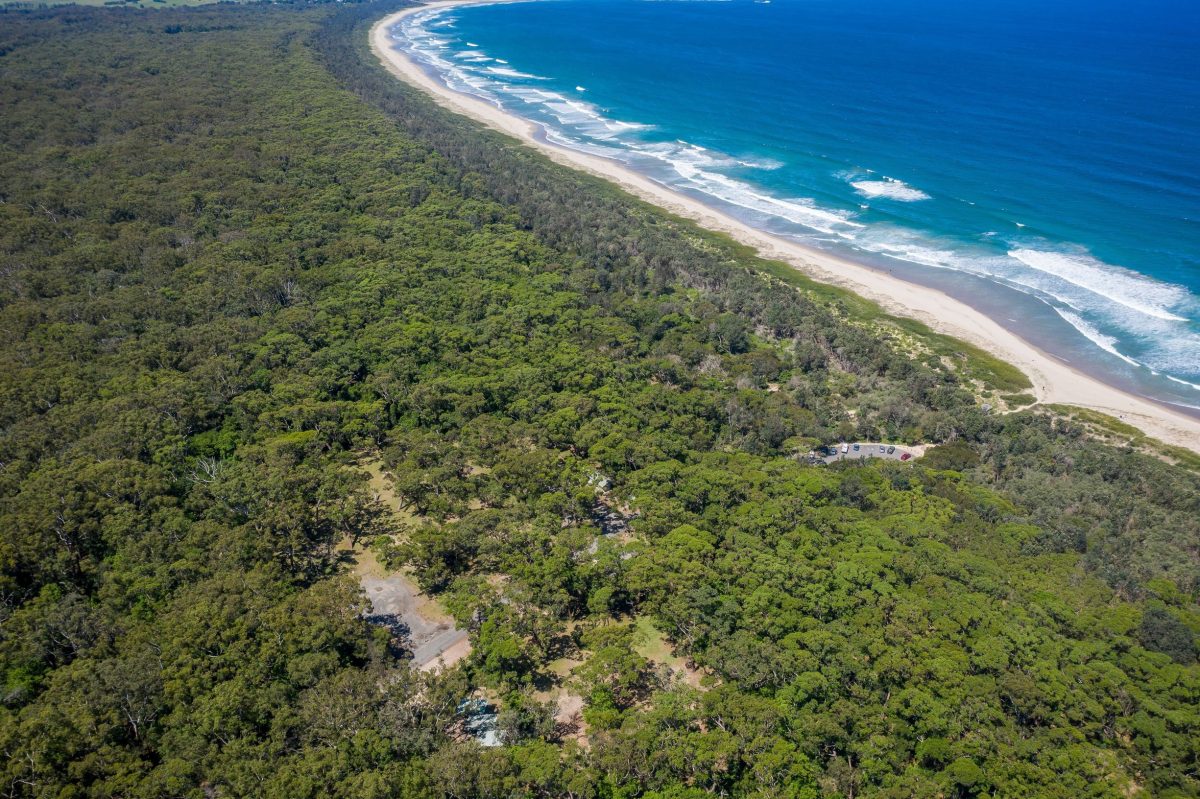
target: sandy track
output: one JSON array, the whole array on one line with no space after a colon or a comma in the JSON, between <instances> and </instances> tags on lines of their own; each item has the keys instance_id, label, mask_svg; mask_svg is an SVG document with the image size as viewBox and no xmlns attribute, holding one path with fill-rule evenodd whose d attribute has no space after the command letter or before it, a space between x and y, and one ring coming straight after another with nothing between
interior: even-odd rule
<instances>
[{"instance_id":1,"label":"sandy track","mask_svg":"<svg viewBox=\"0 0 1200 799\"><path fill-rule=\"evenodd\" d=\"M402 573L384 577L364 575L359 580L371 604L370 622L388 627L412 654L413 666L421 670L436 667L440 659L448 666L469 652L468 636L466 631L458 629L451 622L434 618L425 611L426 602L417 587Z\"/></svg>"}]
</instances>

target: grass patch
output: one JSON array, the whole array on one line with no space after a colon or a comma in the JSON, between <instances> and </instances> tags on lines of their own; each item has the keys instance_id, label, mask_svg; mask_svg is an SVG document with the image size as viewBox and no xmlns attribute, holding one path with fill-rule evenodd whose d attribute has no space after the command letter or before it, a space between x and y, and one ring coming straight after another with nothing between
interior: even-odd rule
<instances>
[{"instance_id":1,"label":"grass patch","mask_svg":"<svg viewBox=\"0 0 1200 799\"><path fill-rule=\"evenodd\" d=\"M1188 449L1172 445L1162 444L1154 440L1150 440L1158 447L1163 454L1172 459L1179 465L1192 471L1196 472L1200 472L1200 455Z\"/></svg>"},{"instance_id":2,"label":"grass patch","mask_svg":"<svg viewBox=\"0 0 1200 799\"><path fill-rule=\"evenodd\" d=\"M1019 407L1031 405L1036 403L1036 397L1029 394L1020 393L1016 394L1002 394L999 398L1011 407Z\"/></svg>"},{"instance_id":3,"label":"grass patch","mask_svg":"<svg viewBox=\"0 0 1200 799\"><path fill-rule=\"evenodd\" d=\"M634 626L636 644L634 648L637 653L649 660L661 663L665 663L676 659L673 650L662 633L655 627L650 617L646 616L638 616Z\"/></svg>"},{"instance_id":4,"label":"grass patch","mask_svg":"<svg viewBox=\"0 0 1200 799\"><path fill-rule=\"evenodd\" d=\"M1033 384L1025 373L1015 366L995 356L976 346L945 334L937 333L919 321L884 314L884 319L891 324L920 338L938 354L958 362L961 374L971 380L975 380L998 391L1014 392L1032 388Z\"/></svg>"},{"instance_id":5,"label":"grass patch","mask_svg":"<svg viewBox=\"0 0 1200 799\"><path fill-rule=\"evenodd\" d=\"M1045 406L1050 410L1069 419L1090 425L1100 430L1111 434L1138 440L1146 438L1141 430L1116 418L1098 411L1064 404L1052 404Z\"/></svg>"}]
</instances>

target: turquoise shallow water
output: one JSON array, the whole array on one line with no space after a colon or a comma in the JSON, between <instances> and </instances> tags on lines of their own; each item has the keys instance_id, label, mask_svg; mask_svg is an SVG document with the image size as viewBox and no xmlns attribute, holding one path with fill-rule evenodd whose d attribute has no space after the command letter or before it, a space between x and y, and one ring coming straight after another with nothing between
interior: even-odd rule
<instances>
[{"instance_id":1,"label":"turquoise shallow water","mask_svg":"<svg viewBox=\"0 0 1200 799\"><path fill-rule=\"evenodd\" d=\"M398 44L453 88L477 95L538 123L552 142L617 159L670 186L769 230L864 261L963 298L1062 359L1117 385L1178 405L1200 408L1200 12L1190 4L1153 0L1135 7L1125 2L947 2L943 0L731 0L727 2L648 2L644 0L542 0L418 13L392 30Z\"/></svg>"}]
</instances>

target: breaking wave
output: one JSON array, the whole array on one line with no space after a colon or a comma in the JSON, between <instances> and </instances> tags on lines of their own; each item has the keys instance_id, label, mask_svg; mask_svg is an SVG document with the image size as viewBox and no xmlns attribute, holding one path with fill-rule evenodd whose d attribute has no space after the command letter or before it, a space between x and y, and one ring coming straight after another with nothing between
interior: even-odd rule
<instances>
[{"instance_id":1,"label":"breaking wave","mask_svg":"<svg viewBox=\"0 0 1200 799\"><path fill-rule=\"evenodd\" d=\"M854 187L858 193L868 198L882 198L905 202L913 202L931 199L930 195L899 180L886 177L880 180L863 180L851 181L850 185Z\"/></svg>"},{"instance_id":2,"label":"breaking wave","mask_svg":"<svg viewBox=\"0 0 1200 799\"><path fill-rule=\"evenodd\" d=\"M1057 251L1042 251L1034 249L1013 249L1008 255L1035 270L1051 275L1137 312L1163 320L1185 322L1187 318L1172 312L1171 308L1186 301L1189 292L1182 287L1164 283L1122 268L1105 264L1084 253L1074 254Z\"/></svg>"}]
</instances>

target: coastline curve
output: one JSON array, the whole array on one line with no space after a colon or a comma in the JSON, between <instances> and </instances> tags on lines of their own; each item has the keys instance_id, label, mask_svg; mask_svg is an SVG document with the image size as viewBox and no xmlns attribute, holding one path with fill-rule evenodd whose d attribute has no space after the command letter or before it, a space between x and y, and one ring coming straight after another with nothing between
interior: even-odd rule
<instances>
[{"instance_id":1,"label":"coastline curve","mask_svg":"<svg viewBox=\"0 0 1200 799\"><path fill-rule=\"evenodd\" d=\"M781 261L814 280L853 292L895 315L917 320L937 332L957 338L980 348L1020 369L1033 382L1032 392L1039 403L1076 406L1108 414L1164 442L1200 453L1200 420L1154 401L1116 388L1078 370L1033 345L983 313L935 289L921 286L853 261L762 231L606 158L554 145L536 123L513 115L477 97L455 91L428 74L423 67L393 45L389 30L407 16L440 8L516 2L522 0L439 0L395 11L374 23L369 32L370 49L392 75L423 91L445 109L469 117L532 148L561 165L577 169L614 184L638 198L754 249L763 258Z\"/></svg>"}]
</instances>

